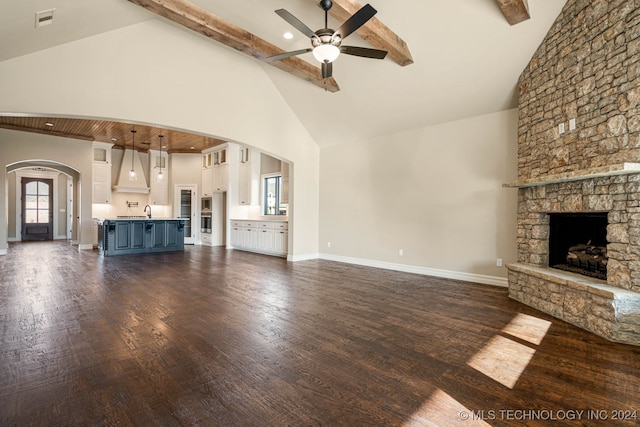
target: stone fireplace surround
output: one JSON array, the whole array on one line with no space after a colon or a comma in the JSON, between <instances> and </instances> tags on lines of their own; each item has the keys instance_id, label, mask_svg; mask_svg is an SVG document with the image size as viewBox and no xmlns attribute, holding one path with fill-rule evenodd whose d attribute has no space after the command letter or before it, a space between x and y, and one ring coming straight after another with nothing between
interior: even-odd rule
<instances>
[{"instance_id":1,"label":"stone fireplace surround","mask_svg":"<svg viewBox=\"0 0 640 427\"><path fill-rule=\"evenodd\" d=\"M518 221L517 238L518 262L507 266L510 297L610 340L629 344L640 345L640 165L632 162L608 167L555 176L549 176L543 180L519 181L505 186L518 188ZM608 212L607 245L608 260L606 281L549 268L549 213L582 213L586 212Z\"/></svg>"},{"instance_id":2,"label":"stone fireplace surround","mask_svg":"<svg viewBox=\"0 0 640 427\"><path fill-rule=\"evenodd\" d=\"M519 200L518 206L517 263L508 266L509 293L513 298L614 341L640 345L640 9L638 0L567 0L563 9L520 76L518 83L518 181L511 186L518 188ZM607 281L599 280L548 268L549 213L600 212L607 214Z\"/></svg>"}]
</instances>

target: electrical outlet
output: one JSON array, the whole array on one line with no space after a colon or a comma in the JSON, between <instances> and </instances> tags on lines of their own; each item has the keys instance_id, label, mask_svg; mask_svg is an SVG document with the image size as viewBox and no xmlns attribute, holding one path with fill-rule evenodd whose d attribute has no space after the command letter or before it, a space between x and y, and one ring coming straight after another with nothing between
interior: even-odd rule
<instances>
[{"instance_id":1,"label":"electrical outlet","mask_svg":"<svg viewBox=\"0 0 640 427\"><path fill-rule=\"evenodd\" d=\"M500 258L499 257L496 261L496 266L501 267L502 267L503 263L502 259Z\"/></svg>"},{"instance_id":2,"label":"electrical outlet","mask_svg":"<svg viewBox=\"0 0 640 427\"><path fill-rule=\"evenodd\" d=\"M569 130L572 131L576 129L576 120L577 119L573 118L569 120Z\"/></svg>"},{"instance_id":3,"label":"electrical outlet","mask_svg":"<svg viewBox=\"0 0 640 427\"><path fill-rule=\"evenodd\" d=\"M398 256L403 256L403 249L399 249L398 254L400 255Z\"/></svg>"},{"instance_id":4,"label":"electrical outlet","mask_svg":"<svg viewBox=\"0 0 640 427\"><path fill-rule=\"evenodd\" d=\"M560 134L564 134L565 132L565 125L564 123L560 123L558 126L559 135Z\"/></svg>"},{"instance_id":5,"label":"electrical outlet","mask_svg":"<svg viewBox=\"0 0 640 427\"><path fill-rule=\"evenodd\" d=\"M327 242L327 247L330 248L331 246L331 242Z\"/></svg>"}]
</instances>

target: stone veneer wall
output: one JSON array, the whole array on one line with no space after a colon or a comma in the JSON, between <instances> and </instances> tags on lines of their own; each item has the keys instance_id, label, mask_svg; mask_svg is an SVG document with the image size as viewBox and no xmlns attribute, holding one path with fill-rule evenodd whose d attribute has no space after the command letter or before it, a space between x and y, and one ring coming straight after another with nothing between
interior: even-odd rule
<instances>
[{"instance_id":1,"label":"stone veneer wall","mask_svg":"<svg viewBox=\"0 0 640 427\"><path fill-rule=\"evenodd\" d=\"M528 179L627 162L640 161L640 0L569 0L529 64L520 76L519 91L518 179ZM568 131L568 120L576 118L577 128L573 133ZM560 136L558 128L559 123L565 123L567 132Z\"/></svg>"},{"instance_id":2,"label":"stone veneer wall","mask_svg":"<svg viewBox=\"0 0 640 427\"><path fill-rule=\"evenodd\" d=\"M519 187L518 218L518 263L507 266L510 297L612 340L640 345L640 174L628 171L624 163L640 163L640 0L569 0L527 67L519 78L519 96L518 182L513 185ZM558 271L548 268L549 212L608 212L607 232L609 262L606 282ZM577 129L569 131L569 119L576 119ZM613 176L601 172L609 170L626 172ZM559 123L565 123L566 133L559 134Z\"/></svg>"}]
</instances>

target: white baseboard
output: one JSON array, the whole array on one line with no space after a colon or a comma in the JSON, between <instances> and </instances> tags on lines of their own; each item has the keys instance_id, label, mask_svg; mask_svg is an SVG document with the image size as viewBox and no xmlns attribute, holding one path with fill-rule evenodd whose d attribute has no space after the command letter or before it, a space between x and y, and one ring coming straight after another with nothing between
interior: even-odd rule
<instances>
[{"instance_id":1,"label":"white baseboard","mask_svg":"<svg viewBox=\"0 0 640 427\"><path fill-rule=\"evenodd\" d=\"M8 254L8 250L6 249L0 249L0 256L2 255L6 255Z\"/></svg>"},{"instance_id":2,"label":"white baseboard","mask_svg":"<svg viewBox=\"0 0 640 427\"><path fill-rule=\"evenodd\" d=\"M81 250L92 250L93 248L93 244L80 244L79 246L78 244L78 249Z\"/></svg>"},{"instance_id":3,"label":"white baseboard","mask_svg":"<svg viewBox=\"0 0 640 427\"><path fill-rule=\"evenodd\" d=\"M313 254L293 255L287 255L287 261L294 262L311 260L320 258L320 255L316 253L317 254Z\"/></svg>"},{"instance_id":4,"label":"white baseboard","mask_svg":"<svg viewBox=\"0 0 640 427\"><path fill-rule=\"evenodd\" d=\"M347 257L329 254L320 254L318 258L322 259L384 269L424 275L465 281L501 287L508 287L508 282L506 278L445 270L402 264Z\"/></svg>"}]
</instances>

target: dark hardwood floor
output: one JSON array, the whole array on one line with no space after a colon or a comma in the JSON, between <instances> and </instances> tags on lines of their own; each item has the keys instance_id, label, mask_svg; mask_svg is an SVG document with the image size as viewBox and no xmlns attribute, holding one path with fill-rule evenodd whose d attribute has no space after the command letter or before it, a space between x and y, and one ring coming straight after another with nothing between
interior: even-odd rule
<instances>
[{"instance_id":1,"label":"dark hardwood floor","mask_svg":"<svg viewBox=\"0 0 640 427\"><path fill-rule=\"evenodd\" d=\"M219 426L500 425L638 425L640 416L640 348L612 343L508 299L506 289L319 260L291 263L279 258L216 248L188 246L186 252L102 258L94 251L80 251L66 242L11 243L8 255L0 257L0 426L52 425Z\"/></svg>"}]
</instances>

